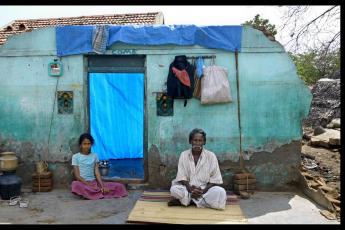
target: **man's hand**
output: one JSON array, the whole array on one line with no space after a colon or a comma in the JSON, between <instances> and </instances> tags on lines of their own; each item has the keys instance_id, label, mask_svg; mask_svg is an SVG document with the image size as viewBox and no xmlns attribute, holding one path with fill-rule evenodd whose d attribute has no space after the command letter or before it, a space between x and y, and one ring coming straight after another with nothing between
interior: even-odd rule
<instances>
[{"instance_id":1,"label":"man's hand","mask_svg":"<svg viewBox=\"0 0 345 230\"><path fill-rule=\"evenodd\" d=\"M191 197L194 198L199 198L203 193L203 191L200 187L192 186Z\"/></svg>"}]
</instances>

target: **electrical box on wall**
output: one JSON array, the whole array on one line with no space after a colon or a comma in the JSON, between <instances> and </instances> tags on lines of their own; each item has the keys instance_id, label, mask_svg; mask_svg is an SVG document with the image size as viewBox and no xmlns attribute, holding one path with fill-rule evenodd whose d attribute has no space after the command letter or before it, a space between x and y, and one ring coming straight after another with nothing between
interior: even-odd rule
<instances>
[{"instance_id":1,"label":"electrical box on wall","mask_svg":"<svg viewBox=\"0 0 345 230\"><path fill-rule=\"evenodd\" d=\"M56 59L54 59L54 61L49 63L48 66L48 71L50 76L55 76L59 77L62 76L63 68L62 63Z\"/></svg>"}]
</instances>

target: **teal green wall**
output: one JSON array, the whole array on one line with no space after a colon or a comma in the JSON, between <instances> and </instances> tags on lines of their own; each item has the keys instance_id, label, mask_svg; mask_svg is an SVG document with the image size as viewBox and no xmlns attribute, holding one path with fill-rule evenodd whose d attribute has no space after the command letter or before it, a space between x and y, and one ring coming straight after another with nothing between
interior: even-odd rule
<instances>
[{"instance_id":1,"label":"teal green wall","mask_svg":"<svg viewBox=\"0 0 345 230\"><path fill-rule=\"evenodd\" d=\"M73 138L77 138L84 129L84 80L83 58L81 55L66 57L61 59L63 64L64 72L63 76L59 79L57 90L69 91L73 91L74 95L74 113L66 115L57 113L57 103L55 103L55 110L53 114L53 106L56 86L58 79L57 77L50 77L48 74L48 63L57 57L53 54L56 53L52 34L53 28L21 34L17 36L10 37L6 44L0 47L0 81L1 89L0 96L1 100L0 113L1 118L0 127L0 140L3 148L15 150L20 157L29 160L36 160L38 156L47 157L52 161L65 162L72 154L70 142ZM23 143L29 144L34 152L28 153L22 147ZM49 156L47 156L48 152L48 139L51 119L52 121L49 150Z\"/></svg>"},{"instance_id":2,"label":"teal green wall","mask_svg":"<svg viewBox=\"0 0 345 230\"><path fill-rule=\"evenodd\" d=\"M284 144L288 144L293 140L300 140L302 135L302 119L308 115L312 96L308 88L297 74L295 66L291 59L279 43L270 41L259 31L244 27L242 44L243 52L239 54L240 109L241 115L241 130L243 142L242 149L250 154L254 152L264 151L271 152L276 148Z\"/></svg>"},{"instance_id":3,"label":"teal green wall","mask_svg":"<svg viewBox=\"0 0 345 230\"><path fill-rule=\"evenodd\" d=\"M207 132L207 142L206 147L216 153L220 161L228 160L238 162L240 146L240 133L238 121L235 57L234 53L204 48L197 46L134 46L123 44L115 44L107 51L106 55L113 55L129 48L133 54L146 54L146 87L147 153L150 159L150 148L158 149L160 159L155 163L175 166L180 152L189 147L188 134L194 128L199 127ZM250 154L262 151L271 152L276 148L301 138L301 121L308 113L311 100L311 93L296 74L294 65L279 43L269 41L259 30L243 27L242 51L239 55L240 107L243 149ZM50 120L52 114L54 94L57 78L48 76L47 64L56 57L55 38L55 28L48 28L13 36L0 49L0 112L0 148L8 150L12 148L21 152L23 158L37 159L37 155L46 154ZM189 100L187 106L183 107L183 100L174 100L174 116L162 117L156 115L156 92L161 92L167 77L169 65L176 55L196 56L213 54L217 55L216 64L228 68L229 72L228 77L231 88L233 103L210 105L201 105L198 99ZM87 98L87 80L86 58L80 54L61 58L64 68L64 73L59 82L58 90L74 90L74 112L70 115L59 115L55 107L49 151L49 160L68 163L72 155L76 140L80 134L88 129ZM31 145L31 155L23 150L26 145ZM209 65L208 59L205 64Z\"/></svg>"},{"instance_id":4,"label":"teal green wall","mask_svg":"<svg viewBox=\"0 0 345 230\"><path fill-rule=\"evenodd\" d=\"M163 159L169 155L179 156L180 152L190 147L188 140L188 135L191 130L196 127L204 129L207 134L207 141L206 148L210 149L215 152L229 159L236 159L239 151L239 134L237 110L237 96L234 59L234 55L214 52L217 56L216 64L228 67L229 71L229 79L234 103L211 105L201 105L200 101L196 99L189 100L186 107L183 106L184 100L174 100L174 116L162 117L156 115L156 105L155 92L160 91L167 77L167 70L170 64L174 59L176 52L174 49L170 54L151 55L147 57L147 66L150 67L147 71L147 98L148 120L148 146L157 145ZM192 56L193 51L180 50ZM158 67L162 65L165 67Z\"/></svg>"}]
</instances>

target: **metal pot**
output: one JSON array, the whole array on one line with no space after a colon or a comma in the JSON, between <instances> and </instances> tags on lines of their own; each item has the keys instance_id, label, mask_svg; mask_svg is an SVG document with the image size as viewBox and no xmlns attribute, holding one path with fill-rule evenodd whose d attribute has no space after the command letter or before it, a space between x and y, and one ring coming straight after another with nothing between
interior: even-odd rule
<instances>
[{"instance_id":1,"label":"metal pot","mask_svg":"<svg viewBox=\"0 0 345 230\"><path fill-rule=\"evenodd\" d=\"M17 169L18 165L18 158L17 158L15 153L13 152L2 152L0 155L0 170L5 172L10 171L14 171Z\"/></svg>"},{"instance_id":2,"label":"metal pot","mask_svg":"<svg viewBox=\"0 0 345 230\"><path fill-rule=\"evenodd\" d=\"M0 176L0 193L1 199L5 200L9 200L10 198L15 196L19 196L21 192L22 180L22 179L14 174L14 172L4 172L4 175Z\"/></svg>"},{"instance_id":3,"label":"metal pot","mask_svg":"<svg viewBox=\"0 0 345 230\"><path fill-rule=\"evenodd\" d=\"M102 166L104 167L100 166L99 169L101 176L107 176L109 172L109 167L105 166L107 167Z\"/></svg>"}]
</instances>

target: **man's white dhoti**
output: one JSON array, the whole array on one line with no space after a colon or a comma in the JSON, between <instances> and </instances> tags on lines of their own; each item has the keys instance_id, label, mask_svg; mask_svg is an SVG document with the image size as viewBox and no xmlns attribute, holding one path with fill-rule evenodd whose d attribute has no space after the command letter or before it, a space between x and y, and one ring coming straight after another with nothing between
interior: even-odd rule
<instances>
[{"instance_id":1,"label":"man's white dhoti","mask_svg":"<svg viewBox=\"0 0 345 230\"><path fill-rule=\"evenodd\" d=\"M172 196L180 201L182 205L187 206L190 204L191 200L200 208L205 208L205 207L209 208L218 209L225 209L225 208L227 197L225 189L219 186L214 186L210 188L207 192L197 199L193 198L191 198L191 193L189 193L184 185L173 185L170 190Z\"/></svg>"}]
</instances>

